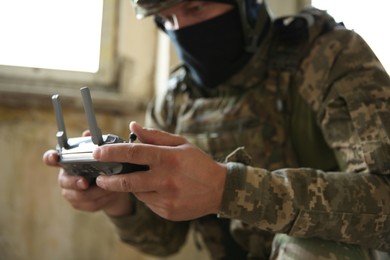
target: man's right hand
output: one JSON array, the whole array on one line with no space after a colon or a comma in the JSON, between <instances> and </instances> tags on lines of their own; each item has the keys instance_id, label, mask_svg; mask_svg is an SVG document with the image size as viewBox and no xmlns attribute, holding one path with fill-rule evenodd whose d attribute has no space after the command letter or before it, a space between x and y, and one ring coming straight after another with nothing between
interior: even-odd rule
<instances>
[{"instance_id":1,"label":"man's right hand","mask_svg":"<svg viewBox=\"0 0 390 260\"><path fill-rule=\"evenodd\" d=\"M126 216L131 214L131 201L129 193L115 192L107 191L95 185L90 185L87 179L81 176L74 176L67 173L61 167L58 178L58 182L62 190L63 197L71 204L73 208L84 211L93 212L100 210L102 210L108 215L112 217L117 217ZM43 162L49 166L59 167L58 162L58 155L56 150L48 150L43 156Z\"/></svg>"}]
</instances>

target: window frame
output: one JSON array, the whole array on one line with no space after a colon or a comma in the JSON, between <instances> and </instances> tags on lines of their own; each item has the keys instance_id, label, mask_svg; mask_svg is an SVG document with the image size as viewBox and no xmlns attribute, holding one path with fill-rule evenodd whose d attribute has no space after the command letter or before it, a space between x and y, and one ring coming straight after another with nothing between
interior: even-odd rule
<instances>
[{"instance_id":1,"label":"window frame","mask_svg":"<svg viewBox=\"0 0 390 260\"><path fill-rule=\"evenodd\" d=\"M103 0L103 13L101 37L100 55L99 70L95 73L47 69L23 67L0 65L0 92L2 96L8 93L19 94L38 94L58 92L63 93L69 92L74 92L84 86L88 86L91 88L106 91L114 91L118 89L117 82L119 65L118 64L117 44L119 17L119 0Z\"/></svg>"}]
</instances>

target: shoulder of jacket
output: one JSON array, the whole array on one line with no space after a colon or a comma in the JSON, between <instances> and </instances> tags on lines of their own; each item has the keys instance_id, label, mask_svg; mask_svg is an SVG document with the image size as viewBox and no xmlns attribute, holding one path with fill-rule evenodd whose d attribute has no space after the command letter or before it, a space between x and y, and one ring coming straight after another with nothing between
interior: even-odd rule
<instances>
[{"instance_id":1,"label":"shoulder of jacket","mask_svg":"<svg viewBox=\"0 0 390 260\"><path fill-rule=\"evenodd\" d=\"M365 67L366 69L370 66L379 68L380 64L365 41L354 31L346 29L332 31L323 35L313 42L309 52L301 63L300 71L304 73L303 80L299 90L302 96L311 106L315 111L319 111L321 106L324 104L326 98L336 93L332 89L337 85L333 84L340 79Z\"/></svg>"},{"instance_id":2,"label":"shoulder of jacket","mask_svg":"<svg viewBox=\"0 0 390 260\"><path fill-rule=\"evenodd\" d=\"M312 42L316 38L321 35L338 28L344 28L343 23L337 23L332 16L331 16L325 11L317 9L313 7L307 7L298 13L294 15L281 17L274 21L274 25L275 33L284 41L296 41L304 39L305 41Z\"/></svg>"}]
</instances>

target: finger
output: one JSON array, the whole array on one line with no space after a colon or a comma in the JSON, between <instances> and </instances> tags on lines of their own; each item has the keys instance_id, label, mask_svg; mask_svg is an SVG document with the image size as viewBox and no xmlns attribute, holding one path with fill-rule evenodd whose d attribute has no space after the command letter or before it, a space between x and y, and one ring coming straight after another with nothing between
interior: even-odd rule
<instances>
[{"instance_id":1,"label":"finger","mask_svg":"<svg viewBox=\"0 0 390 260\"><path fill-rule=\"evenodd\" d=\"M49 150L45 152L42 159L44 163L50 166L59 166L58 163L58 155L57 151L53 150Z\"/></svg>"},{"instance_id":2,"label":"finger","mask_svg":"<svg viewBox=\"0 0 390 260\"><path fill-rule=\"evenodd\" d=\"M82 191L68 190L64 189L62 194L65 199L70 202L73 207L80 210L92 212L99 210L109 202L115 196L112 192L105 191L96 186L95 186L87 191Z\"/></svg>"},{"instance_id":3,"label":"finger","mask_svg":"<svg viewBox=\"0 0 390 260\"><path fill-rule=\"evenodd\" d=\"M81 190L63 189L63 195L68 201L73 202L83 202L81 201L88 202L95 202L112 193L110 192L102 189L96 186L94 186L87 190Z\"/></svg>"},{"instance_id":4,"label":"finger","mask_svg":"<svg viewBox=\"0 0 390 260\"><path fill-rule=\"evenodd\" d=\"M90 131L91 130L87 130L83 131L82 135L83 137L87 136L91 136Z\"/></svg>"},{"instance_id":5,"label":"finger","mask_svg":"<svg viewBox=\"0 0 390 260\"><path fill-rule=\"evenodd\" d=\"M141 143L150 144L165 146L177 146L183 144L187 142L186 139L180 136L159 130L156 129L146 128L143 127L137 123L133 121L134 122L131 122L129 126L131 131L136 134Z\"/></svg>"},{"instance_id":6,"label":"finger","mask_svg":"<svg viewBox=\"0 0 390 260\"><path fill-rule=\"evenodd\" d=\"M105 145L98 147L93 151L93 156L96 160L104 162L127 162L136 164L149 165L150 167L159 163L164 153L168 153L168 149L162 147L143 144L133 144L124 143L120 144Z\"/></svg>"},{"instance_id":7,"label":"finger","mask_svg":"<svg viewBox=\"0 0 390 260\"><path fill-rule=\"evenodd\" d=\"M83 190L87 190L90 186L90 185L87 179L81 176L77 176L69 175L65 170L61 169L58 178L58 182L61 188L66 189L74 190L78 190L82 191Z\"/></svg>"},{"instance_id":8,"label":"finger","mask_svg":"<svg viewBox=\"0 0 390 260\"><path fill-rule=\"evenodd\" d=\"M116 192L149 192L157 190L159 186L160 181L158 180L158 176L156 176L150 172L134 172L129 174L125 174L106 176L102 175L97 177L96 182L97 186L105 190Z\"/></svg>"}]
</instances>

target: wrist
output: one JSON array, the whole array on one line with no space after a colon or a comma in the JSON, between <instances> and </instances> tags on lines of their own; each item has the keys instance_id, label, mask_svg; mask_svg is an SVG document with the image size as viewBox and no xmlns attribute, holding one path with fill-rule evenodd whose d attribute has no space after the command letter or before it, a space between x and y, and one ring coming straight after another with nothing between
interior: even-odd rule
<instances>
[{"instance_id":1,"label":"wrist","mask_svg":"<svg viewBox=\"0 0 390 260\"><path fill-rule=\"evenodd\" d=\"M220 207L218 213L219 217L228 217L232 216L233 212L236 213L236 209L231 207L232 205L236 205L238 199L237 195L237 190L242 190L245 185L247 175L246 177L247 166L243 164L235 162L228 162L225 166L227 170L224 189L221 199Z\"/></svg>"},{"instance_id":2,"label":"wrist","mask_svg":"<svg viewBox=\"0 0 390 260\"><path fill-rule=\"evenodd\" d=\"M221 205L224 192L225 185L226 181L227 173L228 172L227 165L222 163L218 163L219 169L216 175L217 176L218 176L216 183L216 202L213 211L214 214L218 213L220 210Z\"/></svg>"}]
</instances>

